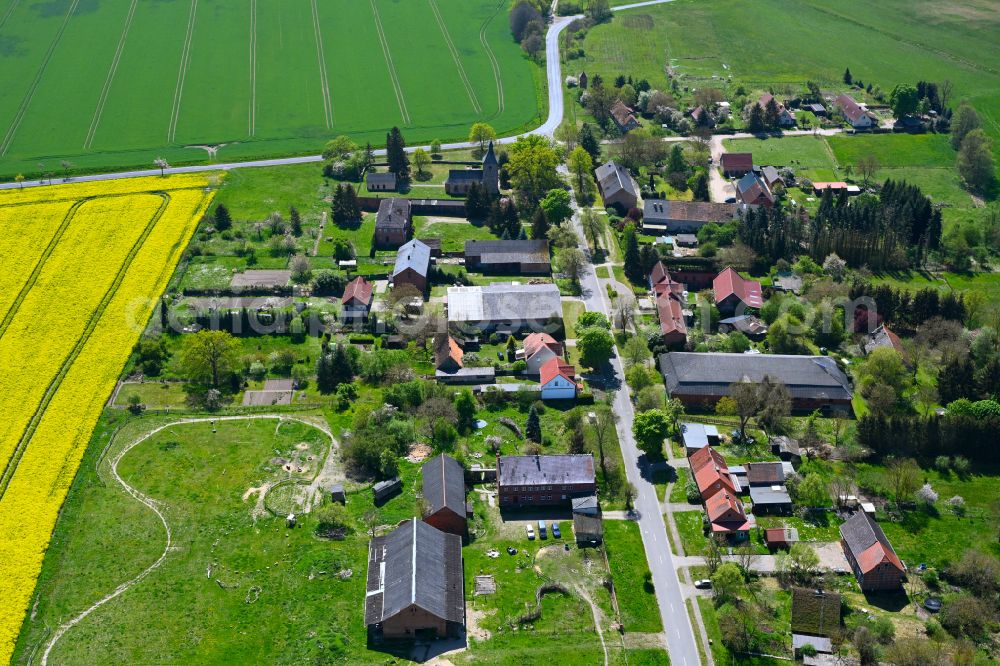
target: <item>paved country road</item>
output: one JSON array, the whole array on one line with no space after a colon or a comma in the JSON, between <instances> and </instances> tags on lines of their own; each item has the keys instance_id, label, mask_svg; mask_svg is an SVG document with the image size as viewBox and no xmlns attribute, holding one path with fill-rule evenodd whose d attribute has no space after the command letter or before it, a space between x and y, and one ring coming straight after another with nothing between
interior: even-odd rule
<instances>
[{"instance_id":1,"label":"paved country road","mask_svg":"<svg viewBox=\"0 0 1000 666\"><path fill-rule=\"evenodd\" d=\"M542 125L526 134L542 135L551 137L563 120L564 110L561 65L559 54L559 35L572 21L582 17L578 16L554 17L546 36L546 62L549 109L547 118ZM276 166L323 162L321 154L304 156L255 160L251 161L172 167L164 170L162 174L177 174ZM20 183L0 183L0 190L33 187L70 182L88 182L161 175L161 169L154 168L111 173L82 175L67 179L33 180ZM649 0L642 2L611 8L613 12L633 8L666 3L673 0ZM442 144L442 149L447 150L473 148L476 144L469 142ZM504 144L513 143L521 134L498 139L497 143ZM385 149L374 150L375 156L385 156ZM412 153L418 146L411 146L406 149ZM428 150L429 146L419 146Z\"/></svg>"}]
</instances>

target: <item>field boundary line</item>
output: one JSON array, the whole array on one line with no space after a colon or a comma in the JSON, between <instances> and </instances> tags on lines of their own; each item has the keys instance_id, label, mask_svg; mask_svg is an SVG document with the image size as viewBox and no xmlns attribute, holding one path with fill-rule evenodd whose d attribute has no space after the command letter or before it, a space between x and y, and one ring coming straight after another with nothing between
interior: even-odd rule
<instances>
[{"instance_id":1,"label":"field boundary line","mask_svg":"<svg viewBox=\"0 0 1000 666\"><path fill-rule=\"evenodd\" d=\"M257 64L256 60L257 40L257 0L250 0L250 96L248 112L248 135L252 137L255 135L256 88L256 78Z\"/></svg>"},{"instance_id":2,"label":"field boundary line","mask_svg":"<svg viewBox=\"0 0 1000 666\"><path fill-rule=\"evenodd\" d=\"M411 125L410 117L406 107L403 93L392 58L383 28L378 10L374 0L369 0L372 10L383 53L396 96L398 105L405 125Z\"/></svg>"},{"instance_id":3,"label":"field boundary line","mask_svg":"<svg viewBox=\"0 0 1000 666\"><path fill-rule=\"evenodd\" d=\"M120 450L109 463L112 476L125 492L154 512L164 526L166 534L166 543L160 556L149 566L134 577L122 583L111 592L100 599L70 620L59 626L49 639L41 659L41 666L47 666L49 656L56 643L61 639L63 635L99 608L127 591L146 578L164 563L172 547L172 530L164 515L158 507L159 502L125 482L118 472L118 465L124 456L138 446L159 433L175 426L208 422L251 420L277 420L279 425L286 420L300 423L317 430L327 436L330 441L330 450L326 457L333 455L333 450L338 444L328 425L317 423L303 418L285 414L259 414L210 417L184 418L161 425L143 434ZM119 430L113 435L108 449L117 438ZM98 470L103 458L103 454L94 465Z\"/></svg>"},{"instance_id":4,"label":"field boundary line","mask_svg":"<svg viewBox=\"0 0 1000 666\"><path fill-rule=\"evenodd\" d=\"M87 325L62 363L59 370L49 383L31 418L0 475L0 502L1 502L18 467L21 459L48 407L76 359L82 351L111 301L117 292L138 252L151 234L157 223L167 209L171 200L170 195L163 192L151 192L155 196L159 196L162 200L159 208L151 217L143 231L134 243L112 282L88 320Z\"/></svg>"},{"instance_id":5,"label":"field boundary line","mask_svg":"<svg viewBox=\"0 0 1000 666\"><path fill-rule=\"evenodd\" d=\"M334 112L333 108L323 46L323 41L318 9L316 0L310 1L317 52L317 57L321 82L321 90L323 98L325 120L327 129L331 129L334 124Z\"/></svg>"},{"instance_id":6,"label":"field boundary line","mask_svg":"<svg viewBox=\"0 0 1000 666\"><path fill-rule=\"evenodd\" d=\"M196 19L198 0L191 0L191 4L184 44L182 50L181 58L172 106L170 124L168 128L167 140L172 143L175 139L176 131L180 110L187 70L189 66L191 47Z\"/></svg>"},{"instance_id":7,"label":"field boundary line","mask_svg":"<svg viewBox=\"0 0 1000 666\"><path fill-rule=\"evenodd\" d=\"M126 18L124 26L103 87L83 146L85 150L91 147L107 101L113 81L119 65L138 2L138 0L132 0Z\"/></svg>"},{"instance_id":8,"label":"field boundary line","mask_svg":"<svg viewBox=\"0 0 1000 666\"><path fill-rule=\"evenodd\" d=\"M483 24L480 31L480 41L490 61L496 83L498 104L497 116L502 114L505 107L504 92L502 82L502 76L499 63L486 37L486 32L488 27L504 5L506 0L500 0L495 11Z\"/></svg>"},{"instance_id":9,"label":"field boundary line","mask_svg":"<svg viewBox=\"0 0 1000 666\"><path fill-rule=\"evenodd\" d=\"M8 7L4 14L0 20L0 29L2 29L5 25L19 4L20 0L12 0L11 4Z\"/></svg>"},{"instance_id":10,"label":"field boundary line","mask_svg":"<svg viewBox=\"0 0 1000 666\"><path fill-rule=\"evenodd\" d=\"M435 0L427 0L430 6L448 49L456 66L461 80L468 94L474 110L478 114L482 115L482 109L477 97L462 64L457 50L455 46Z\"/></svg>"},{"instance_id":11,"label":"field boundary line","mask_svg":"<svg viewBox=\"0 0 1000 666\"><path fill-rule=\"evenodd\" d=\"M78 199L66 213L62 222L53 235L42 254L37 261L31 273L0 323L0 339L1 339L16 315L23 301L36 282L48 259L60 241L66 229L71 222L80 206L92 198Z\"/></svg>"},{"instance_id":12,"label":"field boundary line","mask_svg":"<svg viewBox=\"0 0 1000 666\"><path fill-rule=\"evenodd\" d=\"M0 156L5 156L24 117L54 52L59 44L68 24L78 5L80 0L72 0L71 4L32 81L0 145Z\"/></svg>"}]
</instances>

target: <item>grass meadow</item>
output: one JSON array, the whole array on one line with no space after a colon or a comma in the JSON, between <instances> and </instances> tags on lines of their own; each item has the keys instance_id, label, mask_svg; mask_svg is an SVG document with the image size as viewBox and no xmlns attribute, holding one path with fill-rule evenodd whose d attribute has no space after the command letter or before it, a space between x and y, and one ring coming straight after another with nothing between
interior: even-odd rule
<instances>
[{"instance_id":1,"label":"grass meadow","mask_svg":"<svg viewBox=\"0 0 1000 666\"><path fill-rule=\"evenodd\" d=\"M989 132L1000 139L1000 31L1000 15L986 2L888 0L874 4L856 0L813 0L792 4L778 0L763 0L751 3L728 0L706 3L695 0L680 0L662 5L633 10L591 30L584 43L586 55L575 67L613 79L619 73L648 79L655 88L666 86L668 66L689 86L722 85L724 79L753 88L782 87L787 84L797 89L809 79L825 86L839 86L844 69L849 66L855 78L881 86L886 92L899 82L952 80L955 87L954 101L966 98L982 113Z\"/></svg>"},{"instance_id":2,"label":"grass meadow","mask_svg":"<svg viewBox=\"0 0 1000 666\"><path fill-rule=\"evenodd\" d=\"M0 176L58 170L64 158L80 170L148 165L159 155L174 163L205 161L209 155L200 145L219 146L217 160L318 152L325 140L342 133L380 145L388 128L398 124L410 142L464 138L471 123L481 119L505 134L534 123L543 105L540 68L528 61L510 37L504 2L493 0L435 0L404 2L386 0L247 0L241 3L171 0L158 2L66 0L33 3L6 0L0 14L0 48L5 66L0 73Z\"/></svg>"}]
</instances>

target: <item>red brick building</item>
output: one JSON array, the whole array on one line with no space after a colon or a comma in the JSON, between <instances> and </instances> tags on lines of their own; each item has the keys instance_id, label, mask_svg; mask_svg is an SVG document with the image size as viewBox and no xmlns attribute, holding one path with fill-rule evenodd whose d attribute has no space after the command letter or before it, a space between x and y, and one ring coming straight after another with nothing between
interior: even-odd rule
<instances>
[{"instance_id":1,"label":"red brick building","mask_svg":"<svg viewBox=\"0 0 1000 666\"><path fill-rule=\"evenodd\" d=\"M464 537L467 528L466 507L466 489L464 477L464 469L460 463L447 455L442 454L425 463L421 469L423 484L423 498L426 504L426 511L423 521L442 531Z\"/></svg>"},{"instance_id":2,"label":"red brick building","mask_svg":"<svg viewBox=\"0 0 1000 666\"><path fill-rule=\"evenodd\" d=\"M863 591L890 590L899 589L905 576L905 568L880 527L868 514L862 511L854 514L840 527L841 543L849 563Z\"/></svg>"},{"instance_id":3,"label":"red brick building","mask_svg":"<svg viewBox=\"0 0 1000 666\"><path fill-rule=\"evenodd\" d=\"M500 506L513 508L533 506L570 505L573 497L596 494L596 480L593 455L589 454L564 455L497 456L497 481Z\"/></svg>"}]
</instances>

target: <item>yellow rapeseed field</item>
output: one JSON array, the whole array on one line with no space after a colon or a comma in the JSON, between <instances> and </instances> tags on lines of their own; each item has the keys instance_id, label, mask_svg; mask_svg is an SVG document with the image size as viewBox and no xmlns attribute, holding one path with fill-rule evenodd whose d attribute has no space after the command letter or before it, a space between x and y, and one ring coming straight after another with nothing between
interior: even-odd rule
<instances>
[{"instance_id":1,"label":"yellow rapeseed field","mask_svg":"<svg viewBox=\"0 0 1000 666\"><path fill-rule=\"evenodd\" d=\"M0 365L15 360L16 343L29 361L19 361L18 373L5 372L0 378L0 408L14 425L0 424L0 468L19 449L18 465L0 499L0 664L10 659L59 511L102 410L131 351L154 308L211 197L205 178L182 176L81 185L78 193L63 185L58 198L97 197L81 205L0 340ZM24 447L17 445L40 404L44 406ZM106 185L113 196L102 197L99 188ZM52 393L45 392L55 377L59 383ZM154 224L148 226L165 203L165 208ZM7 201L0 195L0 216ZM8 399L7 392L15 392L20 399ZM46 188L37 191L53 200ZM42 319L42 327L27 320ZM153 191L168 192L167 199ZM76 344L89 331L82 345Z\"/></svg>"},{"instance_id":2,"label":"yellow rapeseed field","mask_svg":"<svg viewBox=\"0 0 1000 666\"><path fill-rule=\"evenodd\" d=\"M20 206L7 206L0 209L0 293L0 320L1 322L45 251L48 243L62 223L65 216L72 206L72 202L57 202L44 204L28 204Z\"/></svg>"}]
</instances>

